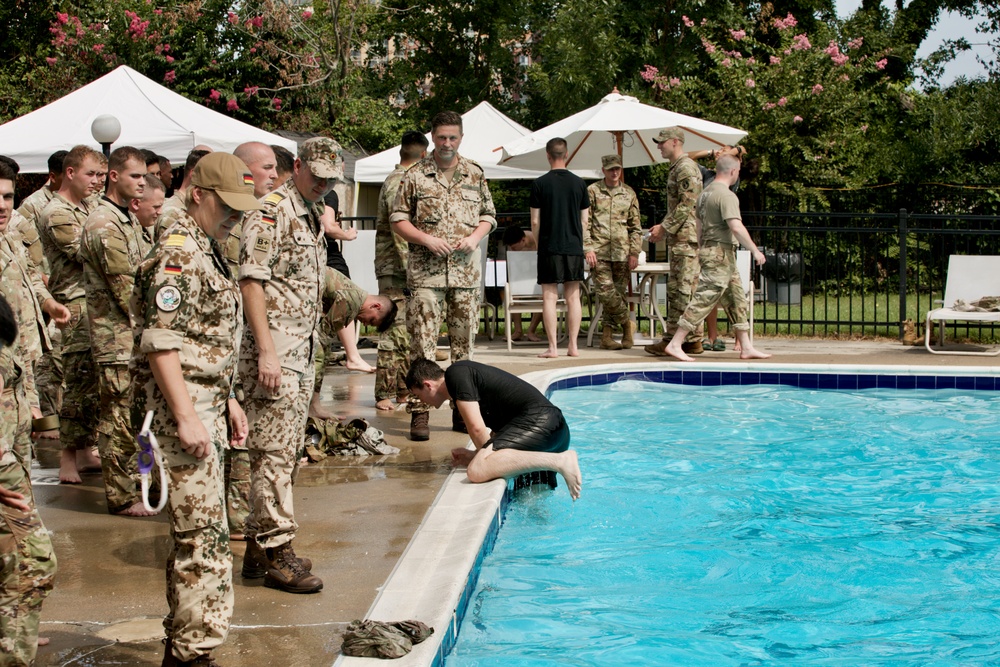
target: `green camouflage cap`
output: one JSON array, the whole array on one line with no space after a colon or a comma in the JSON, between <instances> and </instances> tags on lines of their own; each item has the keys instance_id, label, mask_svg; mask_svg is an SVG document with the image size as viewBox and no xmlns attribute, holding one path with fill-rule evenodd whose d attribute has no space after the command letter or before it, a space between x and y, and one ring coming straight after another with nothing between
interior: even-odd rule
<instances>
[{"instance_id":1,"label":"green camouflage cap","mask_svg":"<svg viewBox=\"0 0 1000 667\"><path fill-rule=\"evenodd\" d=\"M609 169L615 167L623 168L622 159L616 154L610 154L602 157L602 169Z\"/></svg>"},{"instance_id":2,"label":"green camouflage cap","mask_svg":"<svg viewBox=\"0 0 1000 667\"><path fill-rule=\"evenodd\" d=\"M685 139L685 135L683 130L679 127L675 126L661 130L659 134L652 139L655 143L660 144L671 139L677 139L684 143Z\"/></svg>"},{"instance_id":3,"label":"green camouflage cap","mask_svg":"<svg viewBox=\"0 0 1000 667\"><path fill-rule=\"evenodd\" d=\"M308 165L313 176L321 178L344 180L344 173L343 160L341 156L342 149L338 142L325 137L316 137L303 142L298 148L298 158Z\"/></svg>"}]
</instances>

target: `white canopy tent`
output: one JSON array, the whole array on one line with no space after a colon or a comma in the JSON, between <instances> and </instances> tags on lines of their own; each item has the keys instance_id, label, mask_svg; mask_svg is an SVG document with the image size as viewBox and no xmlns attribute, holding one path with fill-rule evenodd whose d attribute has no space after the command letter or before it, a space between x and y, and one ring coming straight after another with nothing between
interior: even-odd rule
<instances>
[{"instance_id":1,"label":"white canopy tent","mask_svg":"<svg viewBox=\"0 0 1000 667\"><path fill-rule=\"evenodd\" d=\"M191 149L198 144L205 144L216 150L229 151L249 140L284 146L295 153L295 142L218 113L162 86L127 66L120 66L109 74L43 107L0 126L0 151L18 162L23 173L43 173L47 171L47 158L55 151L83 144L101 149L91 134L91 124L98 115L111 114L121 123L121 135L112 147L127 145L151 150L175 163L182 163Z\"/></svg>"}]
</instances>

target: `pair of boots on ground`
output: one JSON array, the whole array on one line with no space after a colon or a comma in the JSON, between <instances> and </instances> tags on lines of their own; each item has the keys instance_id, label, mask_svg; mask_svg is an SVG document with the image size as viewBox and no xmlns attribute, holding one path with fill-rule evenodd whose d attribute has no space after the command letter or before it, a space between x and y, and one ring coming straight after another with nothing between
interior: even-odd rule
<instances>
[{"instance_id":1,"label":"pair of boots on ground","mask_svg":"<svg viewBox=\"0 0 1000 667\"><path fill-rule=\"evenodd\" d=\"M260 547L256 540L248 537L241 573L244 579L255 579L264 578L264 586L292 593L315 593L323 588L323 580L311 573L312 563L310 559L297 557L290 542L271 548Z\"/></svg>"},{"instance_id":2,"label":"pair of boots on ground","mask_svg":"<svg viewBox=\"0 0 1000 667\"><path fill-rule=\"evenodd\" d=\"M622 326L623 331L622 338L620 343L614 340L613 335L613 328L611 324L606 321L603 326L600 348L609 350L631 349L634 345L634 338L637 328L636 323L628 319Z\"/></svg>"}]
</instances>

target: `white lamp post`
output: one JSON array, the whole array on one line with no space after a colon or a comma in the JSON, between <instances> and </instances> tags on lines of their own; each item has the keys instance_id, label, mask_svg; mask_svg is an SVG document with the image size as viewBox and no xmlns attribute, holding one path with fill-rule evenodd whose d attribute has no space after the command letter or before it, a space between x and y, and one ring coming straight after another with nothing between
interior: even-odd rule
<instances>
[{"instance_id":1,"label":"white lamp post","mask_svg":"<svg viewBox=\"0 0 1000 667\"><path fill-rule=\"evenodd\" d=\"M115 116L108 114L104 114L95 118L92 123L91 128L92 135L97 142L101 144L105 156L109 157L111 144L115 142L120 136L121 132L121 125L119 121Z\"/></svg>"}]
</instances>

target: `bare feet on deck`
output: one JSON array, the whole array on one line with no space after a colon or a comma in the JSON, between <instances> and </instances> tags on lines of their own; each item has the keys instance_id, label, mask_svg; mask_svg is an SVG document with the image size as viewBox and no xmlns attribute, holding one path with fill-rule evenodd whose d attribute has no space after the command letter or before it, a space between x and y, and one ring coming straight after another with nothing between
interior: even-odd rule
<instances>
[{"instance_id":1,"label":"bare feet on deck","mask_svg":"<svg viewBox=\"0 0 1000 667\"><path fill-rule=\"evenodd\" d=\"M558 358L558 351L556 350L549 349L542 353L537 355L537 357L542 358Z\"/></svg>"},{"instance_id":2,"label":"bare feet on deck","mask_svg":"<svg viewBox=\"0 0 1000 667\"><path fill-rule=\"evenodd\" d=\"M676 358L681 361L692 362L695 360L682 350L680 345L676 345L671 342L665 349L667 354Z\"/></svg>"},{"instance_id":3,"label":"bare feet on deck","mask_svg":"<svg viewBox=\"0 0 1000 667\"><path fill-rule=\"evenodd\" d=\"M348 370L353 371L367 373L373 373L377 370L371 366L366 362L361 359L355 360L347 359L345 362L345 366Z\"/></svg>"},{"instance_id":4,"label":"bare feet on deck","mask_svg":"<svg viewBox=\"0 0 1000 667\"><path fill-rule=\"evenodd\" d=\"M523 335L522 331L513 331L511 334L511 340L514 342L519 341L522 339Z\"/></svg>"},{"instance_id":5,"label":"bare feet on deck","mask_svg":"<svg viewBox=\"0 0 1000 667\"><path fill-rule=\"evenodd\" d=\"M536 334L529 331L525 336L528 341L535 342L541 342L542 339Z\"/></svg>"},{"instance_id":6,"label":"bare feet on deck","mask_svg":"<svg viewBox=\"0 0 1000 667\"><path fill-rule=\"evenodd\" d=\"M61 484L81 484L82 480L77 469L76 460L76 454L75 450L63 449L60 458L60 466L59 479Z\"/></svg>"},{"instance_id":7,"label":"bare feet on deck","mask_svg":"<svg viewBox=\"0 0 1000 667\"><path fill-rule=\"evenodd\" d=\"M563 477L566 483L571 496L572 500L576 501L580 497L582 486L582 474L579 466L577 453L573 450L568 450L561 454L562 461L558 471Z\"/></svg>"},{"instance_id":8,"label":"bare feet on deck","mask_svg":"<svg viewBox=\"0 0 1000 667\"><path fill-rule=\"evenodd\" d=\"M568 347L567 356L572 357L578 357L579 353L578 349L576 345L572 345Z\"/></svg>"},{"instance_id":9,"label":"bare feet on deck","mask_svg":"<svg viewBox=\"0 0 1000 667\"><path fill-rule=\"evenodd\" d=\"M93 472L100 472L102 468L101 460L97 452L96 448L89 448L76 451L76 463L78 471L82 473Z\"/></svg>"},{"instance_id":10,"label":"bare feet on deck","mask_svg":"<svg viewBox=\"0 0 1000 667\"><path fill-rule=\"evenodd\" d=\"M740 360L755 359L766 359L771 357L771 354L762 352L751 346L747 345L740 353Z\"/></svg>"},{"instance_id":11,"label":"bare feet on deck","mask_svg":"<svg viewBox=\"0 0 1000 667\"><path fill-rule=\"evenodd\" d=\"M386 398L380 400L376 402L375 406L377 410L386 411L390 411L394 409L393 403L391 399Z\"/></svg>"},{"instance_id":12,"label":"bare feet on deck","mask_svg":"<svg viewBox=\"0 0 1000 667\"><path fill-rule=\"evenodd\" d=\"M117 516L145 517L150 516L154 516L158 513L155 511L147 510L141 502L137 502L126 509L112 513Z\"/></svg>"},{"instance_id":13,"label":"bare feet on deck","mask_svg":"<svg viewBox=\"0 0 1000 667\"><path fill-rule=\"evenodd\" d=\"M322 406L317 394L314 393L314 395L310 402L308 412L308 416L313 418L327 420L336 419L336 415L334 413Z\"/></svg>"}]
</instances>

